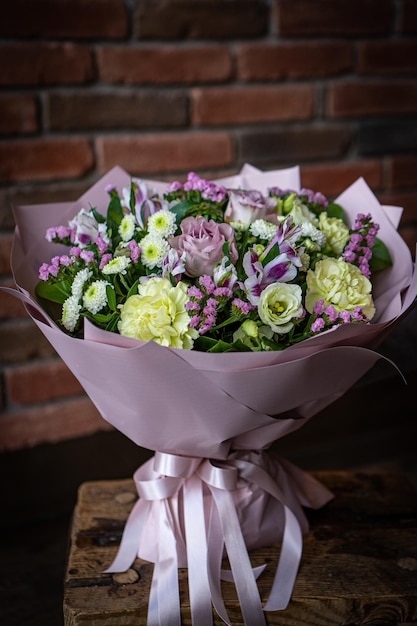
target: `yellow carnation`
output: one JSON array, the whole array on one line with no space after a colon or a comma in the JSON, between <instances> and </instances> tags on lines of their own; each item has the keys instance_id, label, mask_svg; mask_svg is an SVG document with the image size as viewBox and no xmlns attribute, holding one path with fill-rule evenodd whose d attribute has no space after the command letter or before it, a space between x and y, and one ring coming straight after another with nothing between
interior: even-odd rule
<instances>
[{"instance_id":1,"label":"yellow carnation","mask_svg":"<svg viewBox=\"0 0 417 626\"><path fill-rule=\"evenodd\" d=\"M179 282L174 288L166 278L154 277L139 286L137 295L130 296L121 307L121 316L118 326L119 334L145 341L154 341L164 346L177 348L192 349L194 339L198 338L198 331L189 327L190 318L185 308L188 300L186 284Z\"/></svg>"},{"instance_id":2,"label":"yellow carnation","mask_svg":"<svg viewBox=\"0 0 417 626\"><path fill-rule=\"evenodd\" d=\"M362 274L359 268L341 259L326 258L317 263L314 271L310 269L307 273L307 288L305 305L308 312L312 314L316 302L323 298L324 306L333 305L338 313L344 310L352 311L357 307L361 307L363 313L369 320L376 314L371 293L372 286L370 281Z\"/></svg>"},{"instance_id":3,"label":"yellow carnation","mask_svg":"<svg viewBox=\"0 0 417 626\"><path fill-rule=\"evenodd\" d=\"M319 214L319 227L326 237L327 243L331 250L337 255L341 255L349 238L349 229L340 218L329 217L325 211Z\"/></svg>"}]
</instances>

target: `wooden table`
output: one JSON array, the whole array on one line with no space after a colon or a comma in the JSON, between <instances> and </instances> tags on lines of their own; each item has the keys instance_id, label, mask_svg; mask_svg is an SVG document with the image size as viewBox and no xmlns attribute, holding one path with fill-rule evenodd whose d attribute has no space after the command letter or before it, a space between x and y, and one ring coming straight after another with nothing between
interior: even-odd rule
<instances>
[{"instance_id":1,"label":"wooden table","mask_svg":"<svg viewBox=\"0 0 417 626\"><path fill-rule=\"evenodd\" d=\"M266 613L267 624L285 626L336 626L417 624L417 492L403 476L386 473L328 471L311 473L335 493L335 499L320 511L308 511L311 529L304 539L303 555L291 602L287 610ZM87 482L81 485L72 523L64 593L65 626L146 626L147 605L153 565L137 558L131 570L122 574L101 574L102 570L109 566L117 551L125 521L137 496L133 480ZM270 565L257 581L261 595L265 600L271 584L279 549L279 545L250 552L253 566L269 561ZM224 598L233 626L244 626L232 583L224 583ZM188 600L186 570L179 570L183 624L191 624ZM218 626L224 623L215 615L214 622Z\"/></svg>"}]
</instances>

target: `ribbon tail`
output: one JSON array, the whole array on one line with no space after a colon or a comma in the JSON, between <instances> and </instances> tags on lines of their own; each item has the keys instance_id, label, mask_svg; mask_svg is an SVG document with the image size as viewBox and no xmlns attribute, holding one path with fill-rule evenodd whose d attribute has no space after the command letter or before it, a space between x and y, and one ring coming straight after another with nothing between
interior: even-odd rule
<instances>
[{"instance_id":1,"label":"ribbon tail","mask_svg":"<svg viewBox=\"0 0 417 626\"><path fill-rule=\"evenodd\" d=\"M296 517L288 507L283 504L285 513L285 525L280 556L278 565L268 600L264 607L264 611L270 611L283 610L288 606L292 593L301 558L303 541L301 527Z\"/></svg>"},{"instance_id":2,"label":"ribbon tail","mask_svg":"<svg viewBox=\"0 0 417 626\"><path fill-rule=\"evenodd\" d=\"M233 499L229 492L210 485L210 489L214 497L222 525L225 543L240 603L243 618L246 626L266 626L266 624L258 589L245 543L242 534Z\"/></svg>"},{"instance_id":3,"label":"ribbon tail","mask_svg":"<svg viewBox=\"0 0 417 626\"><path fill-rule=\"evenodd\" d=\"M224 549L224 541L222 528L220 518L216 506L212 506L209 526L208 541L208 559L207 563L212 602L215 609L220 618L229 626L232 626L227 613L224 603L221 590L220 578L222 558Z\"/></svg>"},{"instance_id":4,"label":"ribbon tail","mask_svg":"<svg viewBox=\"0 0 417 626\"><path fill-rule=\"evenodd\" d=\"M193 474L184 484L184 517L187 554L188 578L192 624L196 626L212 626L213 620L212 605L208 575L207 558L207 543L205 521L202 481Z\"/></svg>"},{"instance_id":5,"label":"ribbon tail","mask_svg":"<svg viewBox=\"0 0 417 626\"><path fill-rule=\"evenodd\" d=\"M285 522L280 556L271 591L264 610L282 610L287 607L291 597L301 558L303 542L302 529L296 516L285 503L285 498L277 484L267 472L261 467L240 460L235 462L245 479L256 484L261 484L265 491L278 500L284 508Z\"/></svg>"},{"instance_id":6,"label":"ribbon tail","mask_svg":"<svg viewBox=\"0 0 417 626\"><path fill-rule=\"evenodd\" d=\"M110 566L103 573L125 572L131 566L137 556L141 536L147 517L150 507L149 503L139 499L135 504L126 522L118 552L116 557Z\"/></svg>"},{"instance_id":7,"label":"ribbon tail","mask_svg":"<svg viewBox=\"0 0 417 626\"><path fill-rule=\"evenodd\" d=\"M158 537L158 549L161 545L164 554L169 554L169 558L161 558L155 563L149 599L148 610L148 626L181 626L181 621L177 555L174 535L171 527L169 523L169 516L166 509L166 502L157 502L160 506Z\"/></svg>"}]
</instances>

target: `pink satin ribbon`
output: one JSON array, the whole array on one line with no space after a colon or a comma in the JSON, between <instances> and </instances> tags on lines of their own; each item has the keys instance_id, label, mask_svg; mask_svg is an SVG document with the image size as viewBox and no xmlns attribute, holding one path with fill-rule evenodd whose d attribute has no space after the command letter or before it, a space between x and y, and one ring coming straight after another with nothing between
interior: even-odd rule
<instances>
[{"instance_id":1,"label":"pink satin ribbon","mask_svg":"<svg viewBox=\"0 0 417 626\"><path fill-rule=\"evenodd\" d=\"M149 461L139 468L134 475L139 497L127 520L117 556L105 573L126 571L138 555L138 546L152 507L157 506L158 527L154 530L157 551L148 607L148 626L181 626L178 578L177 542L184 541L186 549L192 625L209 626L213 624L212 604L225 624L231 625L221 594L221 579L233 581L236 587L245 626L262 626L266 624L264 611L285 609L290 600L302 553L302 531L299 521L285 501L285 497L272 477L260 466L239 458L239 452L226 461L214 461L157 452L153 458L153 471L149 472ZM285 520L280 557L269 597L263 608L256 581L266 566L252 568L232 494L238 487L238 480L259 486L283 506ZM182 506L185 537L177 526L172 507ZM232 570L220 570L225 546ZM281 540L277 525L277 541ZM301 502L306 497L301 493L299 497Z\"/></svg>"}]
</instances>

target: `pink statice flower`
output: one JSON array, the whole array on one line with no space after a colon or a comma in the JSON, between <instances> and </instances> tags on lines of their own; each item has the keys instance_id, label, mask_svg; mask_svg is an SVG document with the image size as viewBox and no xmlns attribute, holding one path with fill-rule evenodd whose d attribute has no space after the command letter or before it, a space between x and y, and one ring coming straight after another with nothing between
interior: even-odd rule
<instances>
[{"instance_id":1,"label":"pink statice flower","mask_svg":"<svg viewBox=\"0 0 417 626\"><path fill-rule=\"evenodd\" d=\"M375 242L375 238L379 230L379 225L373 222L371 214L363 214L358 214L350 231L350 237L342 255L345 261L354 265L358 266L362 273L366 278L370 278L371 272L369 263L372 257L372 248Z\"/></svg>"}]
</instances>

